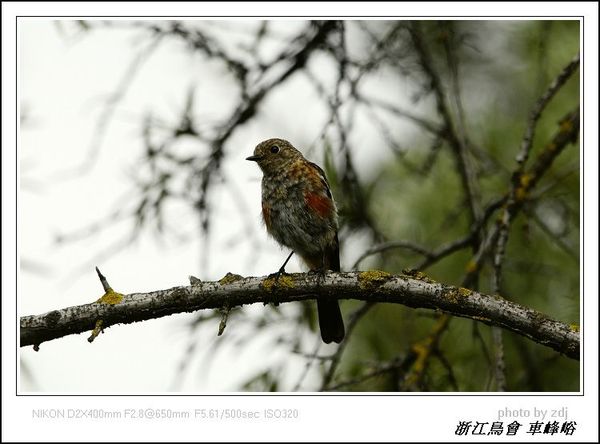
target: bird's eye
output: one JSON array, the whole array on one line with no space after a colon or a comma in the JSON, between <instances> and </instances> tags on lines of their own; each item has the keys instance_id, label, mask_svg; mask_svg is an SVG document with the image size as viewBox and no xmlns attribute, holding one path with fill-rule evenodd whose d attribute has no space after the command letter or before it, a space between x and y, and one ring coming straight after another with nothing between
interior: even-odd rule
<instances>
[{"instance_id":1,"label":"bird's eye","mask_svg":"<svg viewBox=\"0 0 600 444\"><path fill-rule=\"evenodd\" d=\"M270 148L270 151L275 154L279 152L280 150L280 148L276 145L275 145Z\"/></svg>"}]
</instances>

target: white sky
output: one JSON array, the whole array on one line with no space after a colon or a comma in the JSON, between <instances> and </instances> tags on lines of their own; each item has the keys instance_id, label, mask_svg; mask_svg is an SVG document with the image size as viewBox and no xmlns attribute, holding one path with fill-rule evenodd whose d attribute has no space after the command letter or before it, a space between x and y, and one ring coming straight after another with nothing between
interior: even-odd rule
<instances>
[{"instance_id":1,"label":"white sky","mask_svg":"<svg viewBox=\"0 0 600 444\"><path fill-rule=\"evenodd\" d=\"M72 24L64 23L60 29L50 20L22 20L20 28L20 105L31 117L21 132L20 246L23 260L41 265L42 273L21 272L20 314L32 314L93 301L103 293L92 266L98 265L116 291L131 293L186 285L189 273L206 280L218 279L229 271L244 275L265 275L278 269L286 253L268 239L260 223L260 171L244 159L259 141L274 136L285 137L297 144L314 144L325 119L324 110L303 75L290 80L294 85L268 99L262 109L264 116L236 131L227 147L230 152L224 166L225 176L233 181L256 220L244 221L226 191L220 189L206 267L201 267L199 251L204 248L199 239L181 244L169 242L159 247L154 236L145 233L132 247L95 262L89 262L98 251L127 231L128 223L82 240L56 246L55 235L69 233L102 219L114 209L114 203L132 187L129 175L142 153L140 126L144 113L151 109L154 115L175 123L190 85L197 85L197 123L202 127L228 112L236 94L220 65L189 56L179 44L164 44L142 66L110 122L91 171L73 179L68 173L83 163L89 155L95 128L106 98L112 93L141 45L147 44L138 31L99 29L87 35L76 35ZM22 389L61 392L113 392L162 391L172 387L179 362L192 340L185 325L194 315L176 315L164 319L110 328L90 346L84 334L44 343L36 354L29 346L21 350L21 359L34 378L22 378ZM231 390L274 358L272 349L255 346L246 355L233 349L219 355L208 371L198 372L203 366L198 353L185 381L177 383L182 390ZM260 261L249 262L251 242L227 249L227 241L240 233L246 224L252 224L262 246ZM356 153L356 161L363 174L382 162L389 153L378 151L376 143ZM194 337L200 350L216 340L217 321ZM166 218L187 231L193 231L197 220L184 213ZM119 378L102 378L107 363L115 362L121 370ZM278 28L282 34L296 32L300 22L281 22ZM223 340L236 328L231 321ZM233 28L221 22L208 28ZM243 29L253 23L235 23L234 27ZM287 271L300 270L294 260ZM403 95L396 87L386 93ZM363 249L345 255L354 258ZM56 359L76 355L78 359Z\"/></svg>"},{"instance_id":2,"label":"white sky","mask_svg":"<svg viewBox=\"0 0 600 444\"><path fill-rule=\"evenodd\" d=\"M72 23L23 18L20 24L20 106L31 117L21 132L21 191L20 236L22 258L29 263L40 264L45 273L21 273L21 314L32 314L93 301L102 293L93 266L98 265L114 288L123 293L140 292L187 284L187 276L192 273L205 280L217 280L229 271L244 275L265 275L278 269L286 254L267 237L260 222L260 171L244 159L259 141L272 137L288 138L314 160L321 164L323 152L313 149L328 114L304 74L294 75L287 85L266 98L257 118L236 130L226 147L225 177L234 184L254 220L239 212L227 189L214 190L213 230L207 246L197 238L185 243L165 242L161 245L147 231L133 247L91 262L95 254L127 232L127 222L85 239L57 246L54 240L57 234L68 234L98 221L115 209L115 202L131 189L131 173L143 151L140 122L149 110L153 116L175 125L191 85L195 86L195 124L204 129L227 116L236 100L236 90L224 66L197 56L191 57L182 44L165 41L142 65L111 119L89 171L76 178L69 174L90 157L95 130L107 98L112 95L138 50L148 44L147 34L126 28L102 28L82 35ZM172 388L178 364L191 342L198 341L200 350L221 339L215 337L217 322L190 338L185 325L194 315L176 315L164 319L111 328L90 346L84 334L44 343L39 354L23 348L21 356L35 383L24 377L22 390L115 392L160 391ZM216 355L218 359L200 377L194 367L203 368L199 352L184 382L177 381L181 390L230 390L283 353L254 345L245 358L236 350ZM358 119L351 137L359 175L370 175L391 156L376 129ZM420 113L411 99L411 87L396 76L381 74L373 81L367 81L368 93ZM238 42L248 39L257 22L203 22L201 23L234 51ZM328 59L317 54L307 67L328 84L336 74ZM118 380L94 377L108 357L117 359L126 370ZM196 217L175 208L166 220L184 231L195 232ZM357 238L342 251L342 267L348 267L366 247ZM303 27L301 22L290 20L275 23L275 33L284 36L294 34ZM406 122L402 126L395 120L395 127L406 147L418 130ZM229 240L239 237L246 225L250 225L261 249L250 238L229 249ZM500 51L498 39L489 39L490 53ZM81 358L74 362L55 358L75 353ZM299 271L298 264L293 259L287 271ZM279 50L277 41L266 47L276 54ZM193 153L202 154L197 144L190 144ZM235 334L235 324L231 322L226 334ZM299 372L303 367L302 359L297 359ZM238 359L242 364L233 366L230 361Z\"/></svg>"}]
</instances>

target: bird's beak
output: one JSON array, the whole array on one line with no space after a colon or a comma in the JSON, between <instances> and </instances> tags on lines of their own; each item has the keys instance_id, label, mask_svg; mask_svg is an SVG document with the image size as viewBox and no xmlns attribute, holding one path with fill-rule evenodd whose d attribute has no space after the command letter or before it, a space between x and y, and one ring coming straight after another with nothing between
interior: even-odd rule
<instances>
[{"instance_id":1,"label":"bird's beak","mask_svg":"<svg viewBox=\"0 0 600 444\"><path fill-rule=\"evenodd\" d=\"M246 160L251 161L255 161L257 162L261 160L262 158L263 157L258 155L254 155L246 158Z\"/></svg>"}]
</instances>

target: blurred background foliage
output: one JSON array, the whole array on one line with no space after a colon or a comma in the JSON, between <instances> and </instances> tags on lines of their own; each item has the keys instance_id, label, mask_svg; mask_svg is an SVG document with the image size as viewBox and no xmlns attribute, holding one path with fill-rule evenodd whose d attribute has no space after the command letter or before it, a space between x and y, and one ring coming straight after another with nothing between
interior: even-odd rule
<instances>
[{"instance_id":1,"label":"blurred background foliage","mask_svg":"<svg viewBox=\"0 0 600 444\"><path fill-rule=\"evenodd\" d=\"M299 22L289 26L284 22L84 22L59 25L62 32L76 27L82 35L131 28L149 42L184 42L188 56L225 67L223 79L201 79L217 88L234 83L231 112L208 122L198 118L199 96L191 87L177 123L149 111L143 120L141 136L144 151L134 169L136 200L113 215L113 219L132 221L132 238L151 225L160 239L166 233L172 205L187 206L198 218L198 235L210 238L222 221L211 218L211 195L228 181L221 169L227 158L249 154L231 141L232 135L252 121L264 126L266 113L275 127L290 128L272 116L276 97L287 97L300 80L311 85L322 105L324 119L320 128L295 129L289 137L311 160L325 166L341 215L342 263L348 268L379 269L394 273L420 268L426 255L415 251L414 245L431 252L468 234L474 225L454 149L448 139L445 117L439 111L439 92L444 99L456 134L463 143L478 187L477 205L483 210L507 195L531 109L553 80L579 52L579 21L389 21ZM357 301L344 301L341 306L350 332L341 349L324 348L319 344L313 303L298 304L294 307L266 307L259 313L233 310L227 322L246 334L227 334L206 353L206 359L227 341L243 348L253 341L265 341L274 351L265 368L240 384L239 390L476 391L496 390L494 345L489 326L460 317L446 323L438 313L389 304L368 305ZM503 264L502 296L567 323L579 325L580 151L577 143L567 146L527 197L527 202L511 224ZM520 336L504 331L504 361L507 391L579 391L579 363ZM557 132L560 120L579 105L580 87L577 69L551 100L538 121L527 168ZM432 279L451 285L461 285L474 252L471 242L422 270ZM475 287L485 293L493 293L491 255L484 260ZM192 339L197 328L220 318L220 314L199 313L189 327ZM398 240L414 247L384 249L355 262L371 247ZM492 229L502 207L496 204L483 226L482 235ZM198 349L192 344L179 366L182 373ZM303 106L288 102L302 123ZM436 342L424 355L428 339ZM439 85L432 83L431 72L437 74ZM423 51L432 65L424 67ZM256 221L239 219L242 226ZM281 119L294 115L282 111ZM259 202L245 204L253 209Z\"/></svg>"},{"instance_id":2,"label":"blurred background foliage","mask_svg":"<svg viewBox=\"0 0 600 444\"><path fill-rule=\"evenodd\" d=\"M532 105L579 49L579 25L575 22L528 22L507 36L506 47L494 55L475 50L479 38L484 38L489 24L474 22L429 23L423 29L444 79L452 77L444 60L442 40L451 32L454 37L456 56L461 62L462 88L492 96L486 109L478 109L472 98L464 101L466 126L474 146L482 201L488 203L505 193L515 166L515 158ZM578 146L568 148L555 162L538 188L546 190L530 201L511 227L504 267L505 278L503 296L569 323L579 324L579 166L580 162ZM424 134L414 138L396 162L387 162L366 188L372 188L369 209L385 239L410 239L431 249L464 235L469 226L461 185L450 150L444 146L431 145L431 138ZM369 355L374 362L388 361L430 333L435 323L431 314L403 307L382 305L371 311L362 321L347 351L343 368L355 378L364 373L362 362ZM478 326L476 332L472 320L454 319L440 345L446 360L452 364L453 376L448 379L449 369L438 362L430 367L421 388L437 391L453 390L450 380L454 377L460 390L476 391L492 389L490 328ZM504 331L508 390L523 391L570 391L579 389L579 364L548 349L509 332ZM532 155L538 153L557 131L557 124L567 111L579 103L579 80L576 74L562 88L548 107L538 125ZM472 253L466 249L449 256L431 267L426 273L435 280L459 286ZM420 254L390 249L368 265L396 273L419 262ZM394 390L396 374L391 373L361 384L360 390ZM480 290L492 294L490 266L481 272Z\"/></svg>"}]
</instances>

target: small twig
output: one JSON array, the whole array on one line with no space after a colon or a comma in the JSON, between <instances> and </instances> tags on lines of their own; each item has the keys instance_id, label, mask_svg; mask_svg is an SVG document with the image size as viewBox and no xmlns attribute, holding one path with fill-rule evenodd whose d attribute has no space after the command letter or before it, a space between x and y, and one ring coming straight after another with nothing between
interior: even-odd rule
<instances>
[{"instance_id":1,"label":"small twig","mask_svg":"<svg viewBox=\"0 0 600 444\"><path fill-rule=\"evenodd\" d=\"M223 334L224 330L226 327L228 316L231 310L231 306L226 306L221 310L222 316L219 325L218 332L218 336L220 336Z\"/></svg>"},{"instance_id":2,"label":"small twig","mask_svg":"<svg viewBox=\"0 0 600 444\"><path fill-rule=\"evenodd\" d=\"M424 256L428 259L432 257L432 252L421 246L412 242L399 240L400 241L391 241L376 245L370 248L361 255L355 262L352 268L354 270L356 270L361 262L369 256L393 249L399 248L409 250L417 253Z\"/></svg>"},{"instance_id":3,"label":"small twig","mask_svg":"<svg viewBox=\"0 0 600 444\"><path fill-rule=\"evenodd\" d=\"M321 346L322 342L321 338L317 338L316 341L313 352L309 354L304 353L300 352L296 352L307 359L302 373L291 391L295 392L299 390L302 384L314 362L318 360L323 361L332 359L332 356L319 356L318 352Z\"/></svg>"},{"instance_id":4,"label":"small twig","mask_svg":"<svg viewBox=\"0 0 600 444\"><path fill-rule=\"evenodd\" d=\"M516 157L516 160L520 169L524 165L528 158L533 142L536 127L539 119L546 106L554 96L558 90L562 87L579 66L580 60L580 54L578 53L563 69L550 85L544 94L539 98L530 112L527 127L521 143L520 149Z\"/></svg>"},{"instance_id":5,"label":"small twig","mask_svg":"<svg viewBox=\"0 0 600 444\"><path fill-rule=\"evenodd\" d=\"M439 342L443 332L446 331L451 320L451 316L442 313L436 322L429 336L413 345L410 352L415 356L414 360L412 364L412 370L407 375L404 382L405 387L409 388L413 387L420 388L424 376L428 367L429 359L439 347Z\"/></svg>"},{"instance_id":6,"label":"small twig","mask_svg":"<svg viewBox=\"0 0 600 444\"><path fill-rule=\"evenodd\" d=\"M492 289L494 294L502 294L502 264L511 224L514 219L515 214L511 209L518 201L523 199L525 195L523 189L527 187L528 179L523 175L524 167L532 147L536 127L543 110L555 94L575 71L579 65L579 52L574 59L565 67L543 95L538 99L530 113L526 130L522 140L520 149L516 157L517 166L513 174L513 184L506 207L502 213L493 261L494 268ZM494 348L494 358L495 362L494 373L497 391L506 391L506 383L504 355L504 347L501 330L493 326L492 333Z\"/></svg>"},{"instance_id":7,"label":"small twig","mask_svg":"<svg viewBox=\"0 0 600 444\"><path fill-rule=\"evenodd\" d=\"M523 196L516 196L522 188L523 175L524 165L528 158L532 146L537 123L542 113L546 106L556 93L560 89L579 66L580 57L579 52L565 67L554 80L543 95L537 101L530 112L527 127L524 134L519 151L516 157L517 165L515 172L513 174L513 186L510 193L509 205ZM503 214L501 228L496 245L496 250L494 260L494 266L496 271L494 282L494 292L498 293L500 291L501 275L501 265L505 247L508 237L508 230L513 217L507 206Z\"/></svg>"},{"instance_id":8,"label":"small twig","mask_svg":"<svg viewBox=\"0 0 600 444\"><path fill-rule=\"evenodd\" d=\"M496 245L496 256L495 263L500 264L503 256L506 239L499 239L502 232L504 238L508 236L508 226L521 209L528 195L550 167L555 159L565 148L569 144L575 142L578 136L580 122L578 105L574 110L568 113L560 122L560 128L549 143L544 147L532 166L529 170L523 172L513 183L508 195L514 197L509 199L504 207L503 214L494 227L489 232L476 253L467 265L467 274L462 282L462 286L468 286L475 272L479 269L493 246Z\"/></svg>"},{"instance_id":9,"label":"small twig","mask_svg":"<svg viewBox=\"0 0 600 444\"><path fill-rule=\"evenodd\" d=\"M443 128L436 123L414 114L397 106L373 97L367 97L357 93L355 97L354 97L357 102L369 107L377 107L397 117L409 120L410 121L427 131L437 136L444 137L444 139L446 135Z\"/></svg>"},{"instance_id":10,"label":"small twig","mask_svg":"<svg viewBox=\"0 0 600 444\"><path fill-rule=\"evenodd\" d=\"M501 268L509 233L510 226L516 215L521 208L531 190L539 180L541 176L550 166L558 154L570 143L574 143L579 132L579 106L568 114L560 121L560 129L550 143L546 145L529 171L521 171L519 167L513 177L513 182L508 201L497 224L495 232L497 232L493 262L495 271L494 275L493 292L499 294L501 290Z\"/></svg>"},{"instance_id":11,"label":"small twig","mask_svg":"<svg viewBox=\"0 0 600 444\"><path fill-rule=\"evenodd\" d=\"M483 217L471 227L469 234L459 239L447 243L439 247L435 250L431 251L420 245L409 241L397 240L399 241L391 241L380 244L370 248L363 253L355 262L352 269L356 270L361 262L368 257L391 249L400 248L410 250L426 257L413 269L422 270L429 267L448 255L471 245L473 238L476 234L483 226L494 212L501 207L507 198L503 197L491 203L484 211Z\"/></svg>"},{"instance_id":12,"label":"small twig","mask_svg":"<svg viewBox=\"0 0 600 444\"><path fill-rule=\"evenodd\" d=\"M495 364L494 369L494 376L496 383L496 391L503 392L507 390L505 370L506 365L505 363L504 346L501 329L497 327L491 327L492 335L494 346L494 360Z\"/></svg>"},{"instance_id":13,"label":"small twig","mask_svg":"<svg viewBox=\"0 0 600 444\"><path fill-rule=\"evenodd\" d=\"M95 268L101 283L105 292L107 292L112 289L111 288L107 281L106 277L103 275L102 274L97 266Z\"/></svg>"},{"instance_id":14,"label":"small twig","mask_svg":"<svg viewBox=\"0 0 600 444\"><path fill-rule=\"evenodd\" d=\"M420 270L426 269L448 255L471 245L474 237L483 227L492 214L502 206L506 200L506 197L502 197L495 200L486 207L480 220L473 224L468 234L462 238L449 242L439 247L414 268Z\"/></svg>"},{"instance_id":15,"label":"small twig","mask_svg":"<svg viewBox=\"0 0 600 444\"><path fill-rule=\"evenodd\" d=\"M447 371L448 379L450 384L455 391L459 391L458 384L451 365L448 360L442 352L438 346L438 348L433 355L437 358Z\"/></svg>"},{"instance_id":16,"label":"small twig","mask_svg":"<svg viewBox=\"0 0 600 444\"><path fill-rule=\"evenodd\" d=\"M393 360L380 366L372 371L366 373L356 378L349 380L343 381L335 385L322 389L322 391L335 391L348 386L355 385L359 384L373 378L381 375L399 370L404 370L406 366L406 359L402 358L397 358Z\"/></svg>"},{"instance_id":17,"label":"small twig","mask_svg":"<svg viewBox=\"0 0 600 444\"><path fill-rule=\"evenodd\" d=\"M580 261L579 252L575 250L566 243L563 238L555 234L548 226L545 221L540 218L536 211L525 210L526 214L532 217L532 219L541 230L560 248L572 259L577 263Z\"/></svg>"},{"instance_id":18,"label":"small twig","mask_svg":"<svg viewBox=\"0 0 600 444\"><path fill-rule=\"evenodd\" d=\"M486 344L486 342L481 333L479 323L472 323L472 336L473 340L477 342L480 346L482 354L487 364L490 369L492 368L492 360Z\"/></svg>"},{"instance_id":19,"label":"small twig","mask_svg":"<svg viewBox=\"0 0 600 444\"><path fill-rule=\"evenodd\" d=\"M499 294L501 290L501 268L506 244L508 240L508 232L514 216L509 208L519 201L523 200L529 180L524 175L524 166L529 156L533 141L536 126L539 119L546 106L559 89L561 88L578 67L580 57L578 53L557 76L543 95L538 100L532 108L525 133L522 140L520 149L516 157L517 165L512 177L513 183L509 196L509 201L502 215L500 229L495 248L494 263L495 272L494 277L493 292ZM569 115L561 121L561 124L569 120ZM577 114L577 130L579 116Z\"/></svg>"},{"instance_id":20,"label":"small twig","mask_svg":"<svg viewBox=\"0 0 600 444\"><path fill-rule=\"evenodd\" d=\"M481 218L480 197L480 192L474 168L466 146L466 134L463 138L458 136L446 98L441 78L435 69L434 64L423 37L420 23L414 20L409 28L414 47L419 57L419 61L425 73L428 77L430 86L434 93L438 112L444 123L444 132L455 157L456 162L460 175L465 194L468 202L472 222L476 222Z\"/></svg>"},{"instance_id":21,"label":"small twig","mask_svg":"<svg viewBox=\"0 0 600 444\"><path fill-rule=\"evenodd\" d=\"M99 334L104 332L103 327L103 323L102 319L96 320L96 324L94 329L91 334L87 339L89 343L92 343Z\"/></svg>"}]
</instances>

